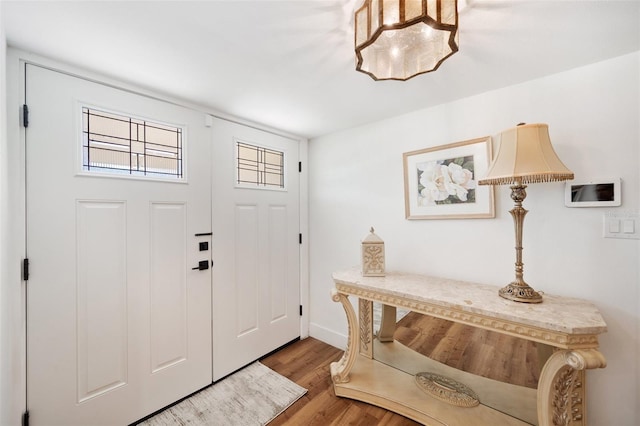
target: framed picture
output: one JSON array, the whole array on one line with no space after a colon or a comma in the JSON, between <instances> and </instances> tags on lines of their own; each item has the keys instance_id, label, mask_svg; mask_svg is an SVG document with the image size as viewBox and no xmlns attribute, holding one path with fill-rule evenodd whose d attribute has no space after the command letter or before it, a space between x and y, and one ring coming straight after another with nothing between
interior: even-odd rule
<instances>
[{"instance_id":1,"label":"framed picture","mask_svg":"<svg viewBox=\"0 0 640 426\"><path fill-rule=\"evenodd\" d=\"M491 136L403 153L405 202L405 218L410 219L444 219L495 218L493 185L478 185L477 181L486 175L492 157Z\"/></svg>"}]
</instances>

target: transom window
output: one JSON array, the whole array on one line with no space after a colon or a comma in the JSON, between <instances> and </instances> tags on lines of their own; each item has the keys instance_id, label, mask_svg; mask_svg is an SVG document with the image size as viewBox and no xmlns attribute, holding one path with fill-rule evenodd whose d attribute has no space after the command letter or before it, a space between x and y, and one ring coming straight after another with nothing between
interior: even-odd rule
<instances>
[{"instance_id":1,"label":"transom window","mask_svg":"<svg viewBox=\"0 0 640 426\"><path fill-rule=\"evenodd\" d=\"M83 162L82 166L84 171L105 173L125 174L134 176L161 177L168 178L183 179L183 132L182 128L104 111L83 106L82 110L83 120Z\"/></svg>"},{"instance_id":2,"label":"transom window","mask_svg":"<svg viewBox=\"0 0 640 426\"><path fill-rule=\"evenodd\" d=\"M284 189L285 176L284 175L284 152L279 151L272 149L258 146L239 141L236 141L237 173L237 185L261 188Z\"/></svg>"}]
</instances>

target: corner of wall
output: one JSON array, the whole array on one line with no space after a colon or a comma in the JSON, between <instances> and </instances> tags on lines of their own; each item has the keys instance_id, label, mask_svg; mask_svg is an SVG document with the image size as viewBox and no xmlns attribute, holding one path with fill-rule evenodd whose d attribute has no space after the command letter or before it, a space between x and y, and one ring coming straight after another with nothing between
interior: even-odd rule
<instances>
[{"instance_id":1,"label":"corner of wall","mask_svg":"<svg viewBox=\"0 0 640 426\"><path fill-rule=\"evenodd\" d=\"M26 367L25 334L26 315L25 308L25 290L18 265L25 253L23 221L19 220L24 215L24 176L21 172L24 162L23 151L20 145L16 142L20 140L19 113L20 96L19 89L19 67L20 59L17 53L7 46L5 35L2 31L2 9L0 4L0 69L5 72L0 73L0 313L0 424L4 426L20 425L22 414L26 407Z\"/></svg>"},{"instance_id":2,"label":"corner of wall","mask_svg":"<svg viewBox=\"0 0 640 426\"><path fill-rule=\"evenodd\" d=\"M324 327L316 323L311 323L309 329L309 333L310 337L320 340L330 345L343 350L347 347L347 341L348 337L344 335Z\"/></svg>"},{"instance_id":3,"label":"corner of wall","mask_svg":"<svg viewBox=\"0 0 640 426\"><path fill-rule=\"evenodd\" d=\"M6 348L8 344L8 319L6 315L6 301L4 289L7 283L5 276L6 267L5 254L5 234L7 227L6 203L7 204L5 171L6 167L6 148L7 142L6 125L6 39L4 31L4 20L2 10L2 5L0 5L0 116L0 349L0 395L0 424L7 424L10 417L9 412L9 396L6 384L10 368Z\"/></svg>"}]
</instances>

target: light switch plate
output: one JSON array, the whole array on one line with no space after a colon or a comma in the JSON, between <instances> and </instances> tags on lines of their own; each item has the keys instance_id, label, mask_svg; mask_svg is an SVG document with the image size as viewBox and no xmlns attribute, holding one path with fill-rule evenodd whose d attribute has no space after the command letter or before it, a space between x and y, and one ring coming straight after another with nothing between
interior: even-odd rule
<instances>
[{"instance_id":1,"label":"light switch plate","mask_svg":"<svg viewBox=\"0 0 640 426\"><path fill-rule=\"evenodd\" d=\"M606 219L608 222L608 227L609 233L613 234L614 233L620 233L620 219L619 219L615 217L610 217Z\"/></svg>"},{"instance_id":2,"label":"light switch plate","mask_svg":"<svg viewBox=\"0 0 640 426\"><path fill-rule=\"evenodd\" d=\"M640 226L640 216L637 212L625 211L609 211L604 214L603 229L603 236L606 238L631 239L640 239L639 224Z\"/></svg>"}]
</instances>

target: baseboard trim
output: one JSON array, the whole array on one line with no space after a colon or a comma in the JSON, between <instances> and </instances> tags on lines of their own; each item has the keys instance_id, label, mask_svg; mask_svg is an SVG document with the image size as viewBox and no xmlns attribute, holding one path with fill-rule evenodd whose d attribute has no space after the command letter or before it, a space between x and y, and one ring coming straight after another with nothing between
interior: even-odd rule
<instances>
[{"instance_id":1,"label":"baseboard trim","mask_svg":"<svg viewBox=\"0 0 640 426\"><path fill-rule=\"evenodd\" d=\"M347 346L348 336L329 329L319 325L315 323L310 323L309 328L309 333L310 337L312 337L339 349L345 350L346 346Z\"/></svg>"}]
</instances>

